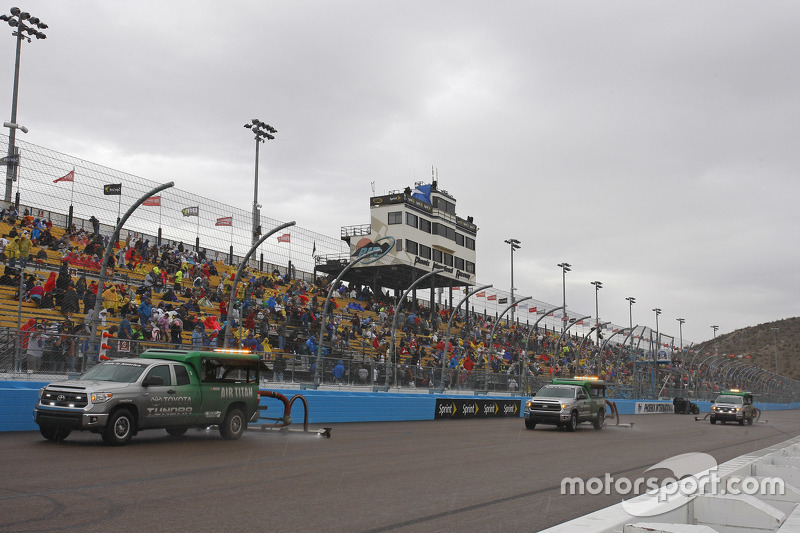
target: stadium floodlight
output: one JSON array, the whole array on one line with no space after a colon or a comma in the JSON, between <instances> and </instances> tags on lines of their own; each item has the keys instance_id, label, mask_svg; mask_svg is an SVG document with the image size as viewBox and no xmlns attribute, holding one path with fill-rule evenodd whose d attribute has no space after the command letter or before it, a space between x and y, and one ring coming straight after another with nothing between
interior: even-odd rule
<instances>
[{"instance_id":1,"label":"stadium floodlight","mask_svg":"<svg viewBox=\"0 0 800 533\"><path fill-rule=\"evenodd\" d=\"M0 16L0 20L6 21L15 30L11 34L16 37L16 53L11 118L9 123L17 125L17 111L21 44L24 39L31 43L31 35L41 40L47 37L41 30L48 28L47 24L43 23L38 17L32 17L28 12L23 12L17 7L12 7L9 15L5 14ZM5 201L10 203L13 184L16 174L17 165L8 165L7 170L5 196ZM27 134L27 128L5 126L10 128L8 148L8 155L10 159L16 154L15 139L16 128ZM19 204L18 196L15 204Z\"/></svg>"},{"instance_id":2,"label":"stadium floodlight","mask_svg":"<svg viewBox=\"0 0 800 533\"><path fill-rule=\"evenodd\" d=\"M600 281L592 281L591 284L595 286L596 313L595 315L597 328L596 329L596 343L599 348L600 344L600 330L599 323L600 325L599 314L599 305L598 296L599 290L603 288L603 283Z\"/></svg>"},{"instance_id":3,"label":"stadium floodlight","mask_svg":"<svg viewBox=\"0 0 800 533\"><path fill-rule=\"evenodd\" d=\"M255 164L254 194L252 220L252 238L251 242L254 244L260 239L260 210L261 206L258 201L258 180L259 158L259 145L267 140L273 140L277 130L269 125L254 117L249 124L244 124L244 127L250 130L254 133L256 143Z\"/></svg>"},{"instance_id":4,"label":"stadium floodlight","mask_svg":"<svg viewBox=\"0 0 800 533\"><path fill-rule=\"evenodd\" d=\"M515 306L514 308L515 301L514 290L515 292L514 279L514 251L521 248L521 243L519 240L512 238L504 240L504 243L509 244L511 249L511 306L511 321L513 325L515 318L514 316L515 312Z\"/></svg>"},{"instance_id":5,"label":"stadium floodlight","mask_svg":"<svg viewBox=\"0 0 800 533\"><path fill-rule=\"evenodd\" d=\"M568 262L563 262L556 265L562 268L562 293L563 299L562 303L564 316L566 316L566 299L565 278L566 272L571 271L571 266ZM566 323L562 320L562 335L565 330Z\"/></svg>"}]
</instances>

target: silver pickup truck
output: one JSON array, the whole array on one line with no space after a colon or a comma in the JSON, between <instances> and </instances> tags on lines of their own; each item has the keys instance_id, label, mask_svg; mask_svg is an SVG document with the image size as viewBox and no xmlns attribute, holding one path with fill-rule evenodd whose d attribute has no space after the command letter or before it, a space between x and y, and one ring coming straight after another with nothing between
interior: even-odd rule
<instances>
[{"instance_id":1,"label":"silver pickup truck","mask_svg":"<svg viewBox=\"0 0 800 533\"><path fill-rule=\"evenodd\" d=\"M603 427L606 411L605 386L604 382L593 378L589 379L575 378L577 379L555 379L552 384L546 385L539 390L534 397L528 400L525 405L525 425L527 429L534 429L537 424L555 425L568 431L574 431L581 422L590 421L595 429L599 430Z\"/></svg>"},{"instance_id":2,"label":"silver pickup truck","mask_svg":"<svg viewBox=\"0 0 800 533\"><path fill-rule=\"evenodd\" d=\"M33 415L43 437L55 441L63 440L74 430L84 430L100 434L106 443L112 445L125 445L138 431L148 429L163 429L173 436L183 435L189 428L217 425L223 438L230 440L239 439L250 421L258 417L259 390L259 357L253 354L202 352L184 352L172 350L157 350L143 353L140 358L114 359L95 366L79 379L51 383L41 390Z\"/></svg>"}]
</instances>

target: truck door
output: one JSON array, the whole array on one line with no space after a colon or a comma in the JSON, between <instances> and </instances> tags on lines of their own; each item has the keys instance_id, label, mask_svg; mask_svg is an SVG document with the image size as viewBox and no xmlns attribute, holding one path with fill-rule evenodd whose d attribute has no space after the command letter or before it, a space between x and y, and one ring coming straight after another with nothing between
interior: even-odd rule
<instances>
[{"instance_id":1,"label":"truck door","mask_svg":"<svg viewBox=\"0 0 800 533\"><path fill-rule=\"evenodd\" d=\"M184 410L176 416L176 421L180 421L180 425L190 426L195 424L200 414L202 399L197 375L192 380L190 375L195 373L188 365L177 364L172 365L175 376L175 391L174 395Z\"/></svg>"},{"instance_id":2,"label":"truck door","mask_svg":"<svg viewBox=\"0 0 800 533\"><path fill-rule=\"evenodd\" d=\"M146 373L142 382L143 391L141 398L142 404L140 412L140 427L144 428L163 427L171 425L170 418L175 416L176 412L171 410L173 406L172 396L174 391L169 363L152 366Z\"/></svg>"},{"instance_id":3,"label":"truck door","mask_svg":"<svg viewBox=\"0 0 800 533\"><path fill-rule=\"evenodd\" d=\"M181 383L185 383L188 376L185 372L177 371L181 378L173 379L173 366L180 366L184 370L186 369L181 365L173 365L165 363L153 366L147 372L142 382L144 391L140 427L147 428L186 426L191 425L197 416L195 412L199 405L199 394L196 387L186 384L178 386L175 382L179 379Z\"/></svg>"},{"instance_id":4,"label":"truck door","mask_svg":"<svg viewBox=\"0 0 800 533\"><path fill-rule=\"evenodd\" d=\"M588 395L585 390L583 388L579 389L577 394L578 406L579 419L584 420L588 419L591 415L591 403Z\"/></svg>"}]
</instances>

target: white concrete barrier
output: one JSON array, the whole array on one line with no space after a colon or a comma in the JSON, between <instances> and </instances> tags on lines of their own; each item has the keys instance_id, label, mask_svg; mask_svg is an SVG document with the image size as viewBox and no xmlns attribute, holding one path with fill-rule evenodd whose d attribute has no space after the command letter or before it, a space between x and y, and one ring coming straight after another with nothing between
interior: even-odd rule
<instances>
[{"instance_id":1,"label":"white concrete barrier","mask_svg":"<svg viewBox=\"0 0 800 533\"><path fill-rule=\"evenodd\" d=\"M636 496L615 505L547 529L542 533L570 533L581 530L603 533L800 533L800 436L754 453L738 457L720 465L687 476L676 475L681 481L662 486L654 491Z\"/></svg>"}]
</instances>

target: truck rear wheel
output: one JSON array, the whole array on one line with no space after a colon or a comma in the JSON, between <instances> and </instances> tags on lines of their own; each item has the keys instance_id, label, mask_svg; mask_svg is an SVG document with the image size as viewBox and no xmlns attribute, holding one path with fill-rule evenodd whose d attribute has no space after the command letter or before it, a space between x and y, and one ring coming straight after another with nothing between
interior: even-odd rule
<instances>
[{"instance_id":1,"label":"truck rear wheel","mask_svg":"<svg viewBox=\"0 0 800 533\"><path fill-rule=\"evenodd\" d=\"M171 427L166 429L167 433L171 436L176 437L184 435L188 430L188 427Z\"/></svg>"},{"instance_id":2,"label":"truck rear wheel","mask_svg":"<svg viewBox=\"0 0 800 533\"><path fill-rule=\"evenodd\" d=\"M111 414L103 431L102 436L105 443L114 446L119 446L127 444L131 439L135 430L135 419L131 412L127 409L119 409Z\"/></svg>"},{"instance_id":3,"label":"truck rear wheel","mask_svg":"<svg viewBox=\"0 0 800 533\"><path fill-rule=\"evenodd\" d=\"M57 442L62 440L66 438L71 432L71 430L57 426L46 425L42 425L40 428L40 432L45 439Z\"/></svg>"},{"instance_id":4,"label":"truck rear wheel","mask_svg":"<svg viewBox=\"0 0 800 533\"><path fill-rule=\"evenodd\" d=\"M593 420L593 425L594 429L599 430L603 428L605 416L605 407L599 409L595 420Z\"/></svg>"},{"instance_id":5,"label":"truck rear wheel","mask_svg":"<svg viewBox=\"0 0 800 533\"><path fill-rule=\"evenodd\" d=\"M241 409L235 408L228 411L224 421L219 427L219 430L222 437L227 440L236 440L240 438L244 432L246 427L246 422L244 414Z\"/></svg>"}]
</instances>

